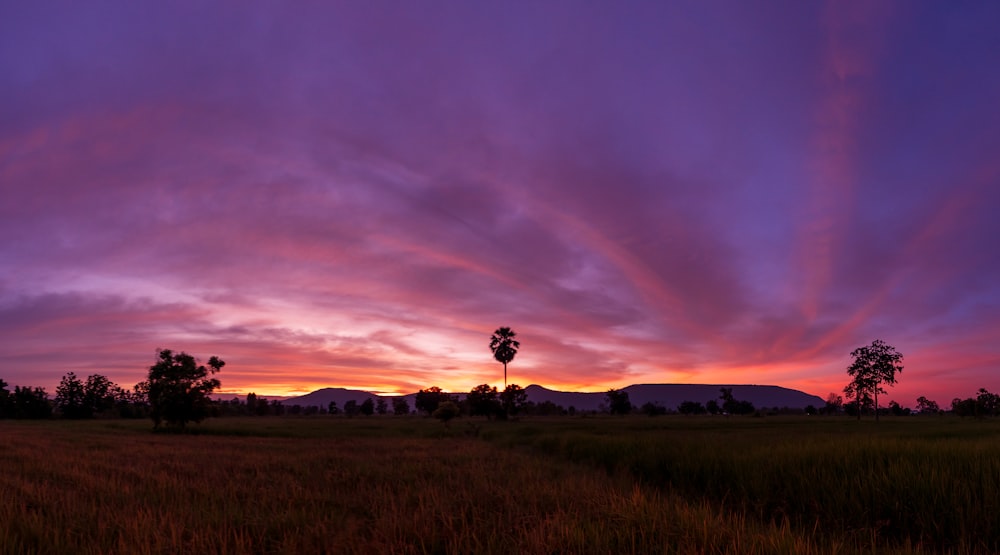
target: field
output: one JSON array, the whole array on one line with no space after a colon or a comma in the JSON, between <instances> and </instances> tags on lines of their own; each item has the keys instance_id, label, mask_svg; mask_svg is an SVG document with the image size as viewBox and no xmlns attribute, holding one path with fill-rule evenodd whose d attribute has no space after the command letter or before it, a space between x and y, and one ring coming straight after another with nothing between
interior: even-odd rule
<instances>
[{"instance_id":1,"label":"field","mask_svg":"<svg viewBox=\"0 0 1000 555\"><path fill-rule=\"evenodd\" d=\"M920 417L859 422L843 417L714 418L710 417L542 418L508 423L461 418L446 428L436 421L417 417L392 418L215 418L184 434L152 434L147 421L0 421L0 553L893 553L996 553L1000 547L1000 422Z\"/></svg>"}]
</instances>

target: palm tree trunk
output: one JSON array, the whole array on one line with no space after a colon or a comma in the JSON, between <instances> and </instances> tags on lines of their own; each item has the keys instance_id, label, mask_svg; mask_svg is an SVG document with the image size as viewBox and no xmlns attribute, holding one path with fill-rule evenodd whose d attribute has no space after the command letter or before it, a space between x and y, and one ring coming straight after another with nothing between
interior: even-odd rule
<instances>
[{"instance_id":1,"label":"palm tree trunk","mask_svg":"<svg viewBox=\"0 0 1000 555\"><path fill-rule=\"evenodd\" d=\"M507 384L507 364L508 363L504 362L504 384L506 390Z\"/></svg>"}]
</instances>

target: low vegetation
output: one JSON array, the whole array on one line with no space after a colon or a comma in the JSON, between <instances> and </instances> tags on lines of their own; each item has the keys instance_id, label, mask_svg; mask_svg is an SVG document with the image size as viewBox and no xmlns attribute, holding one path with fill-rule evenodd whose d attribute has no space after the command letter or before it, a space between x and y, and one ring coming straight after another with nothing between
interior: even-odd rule
<instances>
[{"instance_id":1,"label":"low vegetation","mask_svg":"<svg viewBox=\"0 0 1000 555\"><path fill-rule=\"evenodd\" d=\"M508 422L461 418L446 428L430 417L365 418L233 418L210 420L181 434L149 434L148 422L123 420L0 421L0 553L330 552L445 553L992 553L1000 549L1000 422L948 417L886 418L880 425L839 417L726 418L722 417L554 417Z\"/></svg>"}]
</instances>

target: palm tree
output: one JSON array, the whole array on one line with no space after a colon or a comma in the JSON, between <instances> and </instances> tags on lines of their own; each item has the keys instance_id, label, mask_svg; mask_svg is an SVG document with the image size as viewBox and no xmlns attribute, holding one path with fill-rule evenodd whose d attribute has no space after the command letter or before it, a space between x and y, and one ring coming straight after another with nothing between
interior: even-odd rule
<instances>
[{"instance_id":1,"label":"palm tree","mask_svg":"<svg viewBox=\"0 0 1000 555\"><path fill-rule=\"evenodd\" d=\"M516 333L509 327L499 327L493 334L491 338L490 345L494 358L504 364L504 386L507 387L507 363L511 362L521 344L515 339Z\"/></svg>"}]
</instances>

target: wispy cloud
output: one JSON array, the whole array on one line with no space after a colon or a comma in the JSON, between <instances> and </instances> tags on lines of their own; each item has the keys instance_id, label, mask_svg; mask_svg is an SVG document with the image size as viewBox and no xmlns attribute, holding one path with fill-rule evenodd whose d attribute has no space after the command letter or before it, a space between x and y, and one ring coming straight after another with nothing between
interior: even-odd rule
<instances>
[{"instance_id":1,"label":"wispy cloud","mask_svg":"<svg viewBox=\"0 0 1000 555\"><path fill-rule=\"evenodd\" d=\"M577 7L451 4L435 12L374 5L293 7L251 3L237 14L203 5L122 6L103 14L71 2L54 12L25 5L0 7L0 321L0 376L10 383L53 386L65 371L105 373L126 386L140 380L158 346L228 361L221 377L227 392L294 393L330 385L402 393L433 385L456 389L503 381L486 345L492 329L509 324L523 337L523 349L509 369L515 383L594 390L640 382L778 383L823 395L842 388L849 350L880 337L906 353L905 377L891 394L903 400L935 390L952 397L987 386L996 365L1000 262L990 242L997 234L999 118L992 106L1000 88L991 56L997 35L980 23L990 14L899 4L713 8L704 3Z\"/></svg>"}]
</instances>

